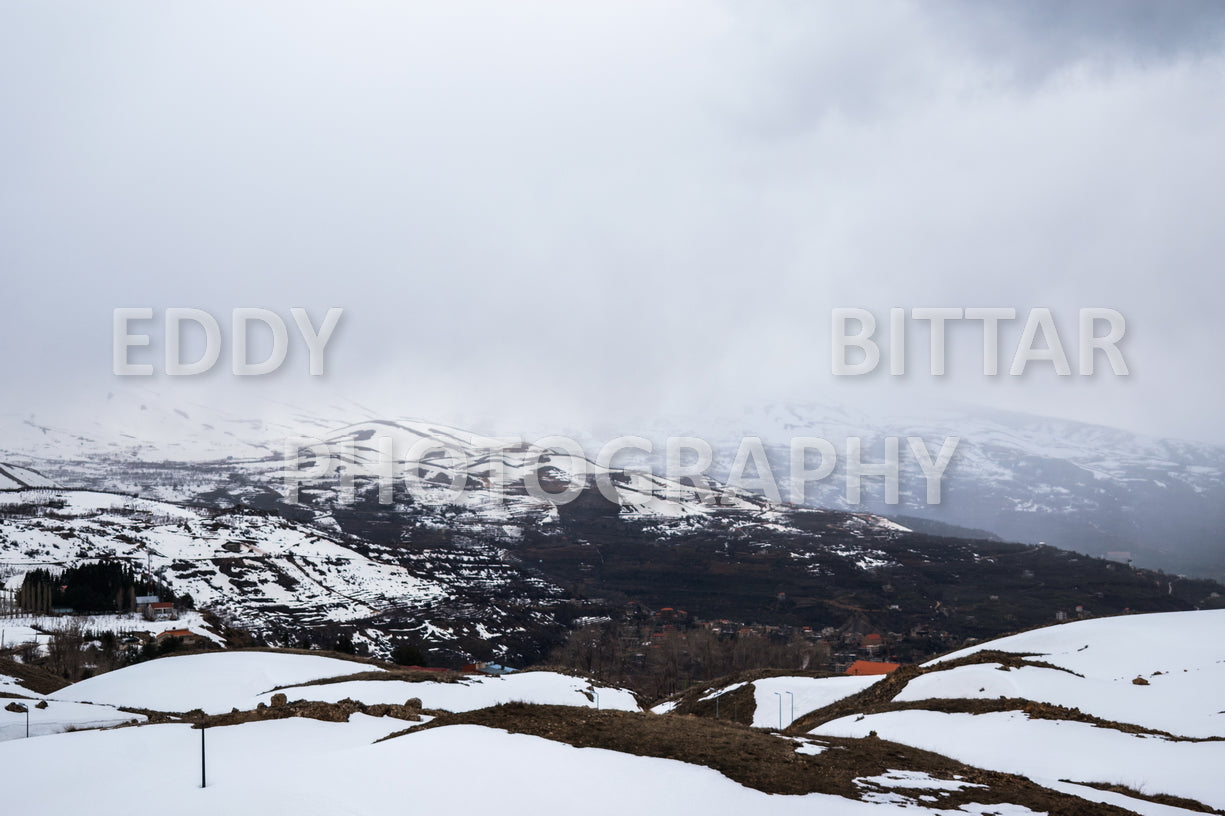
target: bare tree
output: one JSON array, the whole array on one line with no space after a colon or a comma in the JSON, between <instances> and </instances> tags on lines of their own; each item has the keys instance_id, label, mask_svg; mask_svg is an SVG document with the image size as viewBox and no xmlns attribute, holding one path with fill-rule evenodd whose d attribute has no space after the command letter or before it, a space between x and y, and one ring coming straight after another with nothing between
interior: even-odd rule
<instances>
[{"instance_id":1,"label":"bare tree","mask_svg":"<svg viewBox=\"0 0 1225 816\"><path fill-rule=\"evenodd\" d=\"M85 662L83 648L85 641L85 633L79 622L71 619L53 632L49 647L49 669L74 683L81 678Z\"/></svg>"}]
</instances>

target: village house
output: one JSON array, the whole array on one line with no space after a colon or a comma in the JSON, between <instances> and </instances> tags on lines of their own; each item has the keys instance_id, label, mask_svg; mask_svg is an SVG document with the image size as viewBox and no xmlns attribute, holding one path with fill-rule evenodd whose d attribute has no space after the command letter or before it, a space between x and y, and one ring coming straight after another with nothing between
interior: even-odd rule
<instances>
[{"instance_id":1,"label":"village house","mask_svg":"<svg viewBox=\"0 0 1225 816\"><path fill-rule=\"evenodd\" d=\"M157 642L160 644L171 638L177 638L182 640L184 646L195 646L201 639L201 637L187 629L173 629L164 631L156 635Z\"/></svg>"},{"instance_id":2,"label":"village house","mask_svg":"<svg viewBox=\"0 0 1225 816\"><path fill-rule=\"evenodd\" d=\"M148 620L153 621L159 621L172 620L176 618L175 608L173 604L169 602L151 602L145 605L143 612L144 617Z\"/></svg>"}]
</instances>

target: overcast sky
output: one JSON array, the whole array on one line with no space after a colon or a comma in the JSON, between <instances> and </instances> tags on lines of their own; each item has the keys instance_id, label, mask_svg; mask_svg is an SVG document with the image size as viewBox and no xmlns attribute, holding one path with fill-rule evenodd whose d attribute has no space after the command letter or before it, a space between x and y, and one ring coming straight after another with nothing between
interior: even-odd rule
<instances>
[{"instance_id":1,"label":"overcast sky","mask_svg":"<svg viewBox=\"0 0 1225 816\"><path fill-rule=\"evenodd\" d=\"M540 426L703 412L770 400L877 401L960 400L1109 424L1160 435L1222 441L1225 227L1225 4L1217 2L878 2L337 3L11 2L0 5L0 262L4 302L3 409L22 412L58 402L88 406L120 383L111 372L111 318L114 307L198 307L220 317L227 346L217 370L198 378L156 378L163 392L224 400L239 394L307 401L336 392L387 413L455 421L479 415ZM1114 307L1128 320L1122 350L1132 374L1061 378L1038 363L1023 377L983 377L978 325L952 328L948 376L926 373L926 328L912 324L910 372L837 379L830 374L830 309L850 305L885 316L890 307L1051 307L1074 367L1078 308ZM239 380L228 371L230 311L248 305L276 310L290 323L293 351L277 375ZM346 309L327 351L325 377L312 379L288 309ZM1000 332L1004 370L1019 340L1021 319Z\"/></svg>"}]
</instances>

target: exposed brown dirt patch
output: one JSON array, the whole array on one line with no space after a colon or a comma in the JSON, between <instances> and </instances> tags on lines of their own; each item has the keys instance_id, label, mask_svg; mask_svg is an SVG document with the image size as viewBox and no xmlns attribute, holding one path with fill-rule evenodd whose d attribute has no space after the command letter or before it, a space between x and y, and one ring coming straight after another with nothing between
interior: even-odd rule
<instances>
[{"instance_id":1,"label":"exposed brown dirt patch","mask_svg":"<svg viewBox=\"0 0 1225 816\"><path fill-rule=\"evenodd\" d=\"M871 737L863 739L820 738L812 740L826 749L814 755L796 753L797 741L734 723L684 715L659 716L643 713L512 703L459 714L444 714L420 728L387 737L396 738L432 728L468 724L533 735L584 748L593 747L637 755L672 759L711 768L739 783L767 793L798 795L819 792L856 799L877 788L855 780L897 770L921 772L938 779L952 779L985 787L955 791L888 789L904 795L936 797L936 801L921 803L931 807L951 808L974 802L985 804L1014 803L1061 816L1111 816L1127 812L1046 789L1020 777L978 769L933 753Z\"/></svg>"},{"instance_id":2,"label":"exposed brown dirt patch","mask_svg":"<svg viewBox=\"0 0 1225 816\"><path fill-rule=\"evenodd\" d=\"M284 719L295 717L303 717L328 722L347 722L352 714L359 713L375 717L391 717L413 722L421 722L422 709L394 704L379 704L369 705L347 698L334 703L300 700L273 706L261 705L254 709L217 715L209 715L199 711L188 712L175 716L177 720L191 723L197 727L215 727L233 725L256 721Z\"/></svg>"},{"instance_id":3,"label":"exposed brown dirt patch","mask_svg":"<svg viewBox=\"0 0 1225 816\"><path fill-rule=\"evenodd\" d=\"M433 672L396 668L381 671L376 670L357 672L347 675L325 678L289 685L278 686L268 691L279 691L285 689L328 685L354 681L395 681L418 682L455 683L462 681L467 675L457 672Z\"/></svg>"},{"instance_id":4,"label":"exposed brown dirt patch","mask_svg":"<svg viewBox=\"0 0 1225 816\"><path fill-rule=\"evenodd\" d=\"M67 680L39 667L27 665L8 658L0 658L0 674L16 678L22 687L38 694L49 694L59 690L70 684Z\"/></svg>"}]
</instances>

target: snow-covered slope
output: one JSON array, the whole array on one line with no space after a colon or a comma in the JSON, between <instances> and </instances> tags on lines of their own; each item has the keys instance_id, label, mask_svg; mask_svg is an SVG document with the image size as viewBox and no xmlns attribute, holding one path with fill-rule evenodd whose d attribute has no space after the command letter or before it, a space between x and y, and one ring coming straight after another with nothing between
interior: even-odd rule
<instances>
[{"instance_id":1,"label":"snow-covered slope","mask_svg":"<svg viewBox=\"0 0 1225 816\"><path fill-rule=\"evenodd\" d=\"M412 420L377 420L346 426L329 434L318 443L301 447L302 453L270 463L264 477L281 486L302 471L314 473L314 455L328 456L326 470L312 477L308 484L317 503L320 489L336 494L329 501L343 501L344 478L387 479L420 506L462 506L486 522L525 516L557 517L556 503L545 491L559 491L570 483L578 487L596 487L602 482L625 515L676 517L706 514L716 508L771 512L769 504L759 497L712 482L700 488L642 471L602 467L584 455L548 449L514 438L495 438L435 423Z\"/></svg>"},{"instance_id":2,"label":"snow-covered slope","mask_svg":"<svg viewBox=\"0 0 1225 816\"><path fill-rule=\"evenodd\" d=\"M41 566L63 566L92 559L120 559L150 570L179 594L190 593L195 603L257 633L283 627L366 620L398 605L418 605L445 598L447 589L435 582L412 574L397 564L374 561L319 530L261 514L216 512L113 494L82 491L13 491L0 494L0 507L14 510L0 515L0 556L14 571Z\"/></svg>"},{"instance_id":3,"label":"snow-covered slope","mask_svg":"<svg viewBox=\"0 0 1225 816\"><path fill-rule=\"evenodd\" d=\"M1108 678L1151 674L1158 671L1194 670L1220 664L1225 660L1225 609L1101 618L1035 629L982 643L937 658L926 665L937 666L986 650L1038 655L1037 659L1089 676Z\"/></svg>"},{"instance_id":4,"label":"snow-covered slope","mask_svg":"<svg viewBox=\"0 0 1225 816\"><path fill-rule=\"evenodd\" d=\"M36 471L32 469L6 463L0 463L0 491L17 490L28 488L48 488L55 487L54 482Z\"/></svg>"},{"instance_id":5,"label":"snow-covered slope","mask_svg":"<svg viewBox=\"0 0 1225 816\"><path fill-rule=\"evenodd\" d=\"M12 415L0 417L0 452L12 452L24 461L37 461L67 484L117 491L139 490L142 496L179 501L225 486L235 471L281 491L299 462L286 456L288 449L316 444L333 456L325 472L312 481L325 484L337 478L390 473L417 502L436 505L463 503L486 519L554 509L551 501L527 494L524 479L540 470L543 482L582 476L588 484L599 474L610 477L625 513L684 517L716 506L760 510L766 505L757 497L713 483L704 491L645 472L603 468L586 457L547 451L514 437L493 437L435 422L411 419L377 419L366 409L351 403L320 404L306 409L270 402L256 407L258 418L244 418L197 403L179 405L154 390L116 391L85 421L77 410L65 409L53 419ZM460 496L454 495L451 485L466 487ZM0 481L0 489L23 486ZM390 456L385 456L381 444L391 444Z\"/></svg>"},{"instance_id":6,"label":"snow-covered slope","mask_svg":"<svg viewBox=\"0 0 1225 816\"><path fill-rule=\"evenodd\" d=\"M812 677L780 675L749 681L737 681L710 689L696 699L697 703L720 701L720 716L735 719L739 713L741 703L730 696L747 687L751 693L747 720L753 727L783 729L801 717L866 689L881 680L879 676ZM692 707L681 698L660 703L652 708L655 713L664 714L678 710L685 711Z\"/></svg>"},{"instance_id":7,"label":"snow-covered slope","mask_svg":"<svg viewBox=\"0 0 1225 816\"><path fill-rule=\"evenodd\" d=\"M1102 618L1039 629L985 643L927 663L922 674L904 684L886 710L842 717L821 724L810 732L815 735L861 737L873 732L883 738L930 750L987 768L1026 775L1053 789L1070 782L1115 784L1148 794L1167 794L1197 800L1219 809L1225 806L1225 790L1217 771L1225 765L1225 610ZM996 657L1000 651L1019 657Z\"/></svg>"},{"instance_id":8,"label":"snow-covered slope","mask_svg":"<svg viewBox=\"0 0 1225 816\"><path fill-rule=\"evenodd\" d=\"M365 664L322 656L265 652L219 652L169 657L138 664L78 682L49 696L59 700L100 703L170 712L184 712L199 708L207 713L225 713L236 707L243 710L253 708L261 695L277 687L378 669Z\"/></svg>"},{"instance_id":9,"label":"snow-covered slope","mask_svg":"<svg viewBox=\"0 0 1225 816\"><path fill-rule=\"evenodd\" d=\"M1034 656L1029 659L1057 667L1024 666L1007 670L995 663L968 665L924 675L910 682L896 700L905 701L944 697L992 699L1005 696L1076 708L1103 719L1125 722L1188 737L1225 737L1225 609L1098 619L1034 630L957 652L927 664L934 668L988 649Z\"/></svg>"},{"instance_id":10,"label":"snow-covered slope","mask_svg":"<svg viewBox=\"0 0 1225 816\"><path fill-rule=\"evenodd\" d=\"M21 412L0 413L0 450L24 457L59 460L162 461L195 462L253 459L279 453L285 437L322 435L339 425L368 418L374 413L354 403L335 399L305 408L267 400L255 401L238 410L224 410L212 406L207 387L189 391L186 399L181 388L172 392L124 384L83 404L66 402L35 410L32 406Z\"/></svg>"},{"instance_id":11,"label":"snow-covered slope","mask_svg":"<svg viewBox=\"0 0 1225 816\"><path fill-rule=\"evenodd\" d=\"M1158 681L1168 675L1210 673L1225 660L1225 612L1192 612L1083 621L1011 636L929 662L914 675L879 678L809 678L781 676L757 681L752 695L759 715L778 708L775 693L792 693L803 710L830 704L875 683L870 709L760 739L782 741L798 759L848 752L868 763L843 794L769 795L735 782L709 767L597 748L576 748L555 739L439 720L423 731L411 722L353 714L345 724L290 717L208 728L209 787L199 789L199 734L183 725L167 724L57 735L0 744L0 770L28 784L13 787L7 802L22 809L25 788L45 789L63 766L74 767L75 782L57 803L64 807L86 804L76 790L134 786L174 804L176 812L260 813L274 803L304 814L347 811L368 814L402 812L404 787L393 783L406 768L422 783L413 787L413 808L441 809L454 802L457 790L478 797L487 789L503 813L555 812L812 813L1018 814L1048 812L1188 814L1189 799L1220 809L1225 803L1218 769L1225 766L1225 739L1154 733L1135 717L1109 721L1093 707L1118 682L1144 676L1150 685L1126 683L1151 698L1132 702L1136 715L1181 709L1199 717L1222 703L1220 685L1207 674L1184 686L1167 686ZM343 680L358 664L319 656L249 652L166 658L79 683L50 696L52 710L83 700L178 710L196 706L220 713L270 702L269 692L279 684L290 699L401 703L409 693L427 706L463 711L508 700L576 705L576 723L592 716L596 693L603 708L619 704L624 693L552 673L530 673L451 684ZM1029 777L1048 791L1072 797L1040 810L986 796L1003 784L1020 796L1024 789L976 768ZM906 768L906 750L876 737L940 753L955 760L936 776ZM1039 671L1067 676L1060 709L1036 701L1049 688ZM1003 676L1020 699L1001 699L968 687L991 681L984 671ZM489 713L497 717L527 716L531 708L512 706ZM677 747L686 744L682 732L695 718L676 719ZM720 740L744 730L710 723ZM668 714L616 714L667 723ZM739 693L744 687L732 684L713 693ZM884 773L871 757L891 757ZM102 800L92 811L107 813L112 800ZM1166 727L1192 722L1168 717ZM330 676L342 682L309 684Z\"/></svg>"},{"instance_id":12,"label":"snow-covered slope","mask_svg":"<svg viewBox=\"0 0 1225 816\"><path fill-rule=\"evenodd\" d=\"M636 711L640 707L631 692L595 685L586 680L552 672L520 672L502 676L470 676L457 681L343 680L353 674L385 671L364 663L314 655L248 651L211 653L169 657L124 668L68 686L49 697L56 700L89 702L181 713L196 709L212 714L251 709L262 703L269 704L275 689L291 699L333 703L348 698L368 704L402 704L410 698L420 698L425 708L453 711L467 711L508 702L524 702ZM311 683L325 678L341 682Z\"/></svg>"},{"instance_id":13,"label":"snow-covered slope","mask_svg":"<svg viewBox=\"0 0 1225 816\"><path fill-rule=\"evenodd\" d=\"M874 676L836 677L824 678L790 677L783 676L758 680L753 683L755 708L752 723L753 727L781 728L790 725L792 721L810 712L831 704L874 685L881 678Z\"/></svg>"},{"instance_id":14,"label":"snow-covered slope","mask_svg":"<svg viewBox=\"0 0 1225 816\"><path fill-rule=\"evenodd\" d=\"M127 723L143 722L148 718L142 714L122 711L110 705L60 701L30 694L24 690L18 689L21 699L11 700L0 698L4 705L0 707L0 742L23 739L28 735L32 737L63 733L70 730L105 728ZM10 711L5 707L16 702L28 707L28 724L26 713ZM4 690L3 683L0 677L0 690Z\"/></svg>"},{"instance_id":15,"label":"snow-covered slope","mask_svg":"<svg viewBox=\"0 0 1225 816\"><path fill-rule=\"evenodd\" d=\"M1083 791L1087 783L1117 785L1149 795L1165 794L1195 800L1220 810L1225 804L1225 796L1218 770L1225 766L1225 743L1174 742L1162 738L1125 733L1078 722L1034 720L1019 712L971 714L915 710L842 718L813 731L817 735L864 737L874 732L880 738L940 753L980 767L1026 776L1049 788Z\"/></svg>"},{"instance_id":16,"label":"snow-covered slope","mask_svg":"<svg viewBox=\"0 0 1225 816\"><path fill-rule=\"evenodd\" d=\"M183 630L220 646L224 646L225 641L208 622L204 614L195 610L178 609L171 616L149 621L141 614L132 612L103 614L76 615L66 618L56 615L30 614L14 614L0 619L0 640L10 648L25 643L35 643L46 648L56 633L69 625L79 626L85 632L108 632L120 637L135 635L155 636L163 632ZM22 574L18 573L7 582L10 588L20 585Z\"/></svg>"},{"instance_id":17,"label":"snow-covered slope","mask_svg":"<svg viewBox=\"0 0 1225 816\"><path fill-rule=\"evenodd\" d=\"M23 780L6 792L6 805L14 812L31 812L45 806L48 789L56 789L56 812L88 812L101 815L131 813L132 803L124 796L99 797L99 790L132 790L181 814L252 814L281 811L307 816L359 813L368 816L451 811L467 802L512 816L582 812L586 814L668 813L680 816L805 815L815 813L850 816L932 811L921 808L860 802L830 795L778 796L747 788L710 769L675 761L572 746L544 739L476 726L453 726L375 743L404 723L356 715L346 724L293 719L259 722L207 730L208 788L200 788L200 735L184 725L155 725L109 732L88 732L0 745L0 766L6 778ZM66 768L74 769L72 785L56 784ZM997 813L1024 814L1026 809L1008 809Z\"/></svg>"}]
</instances>

